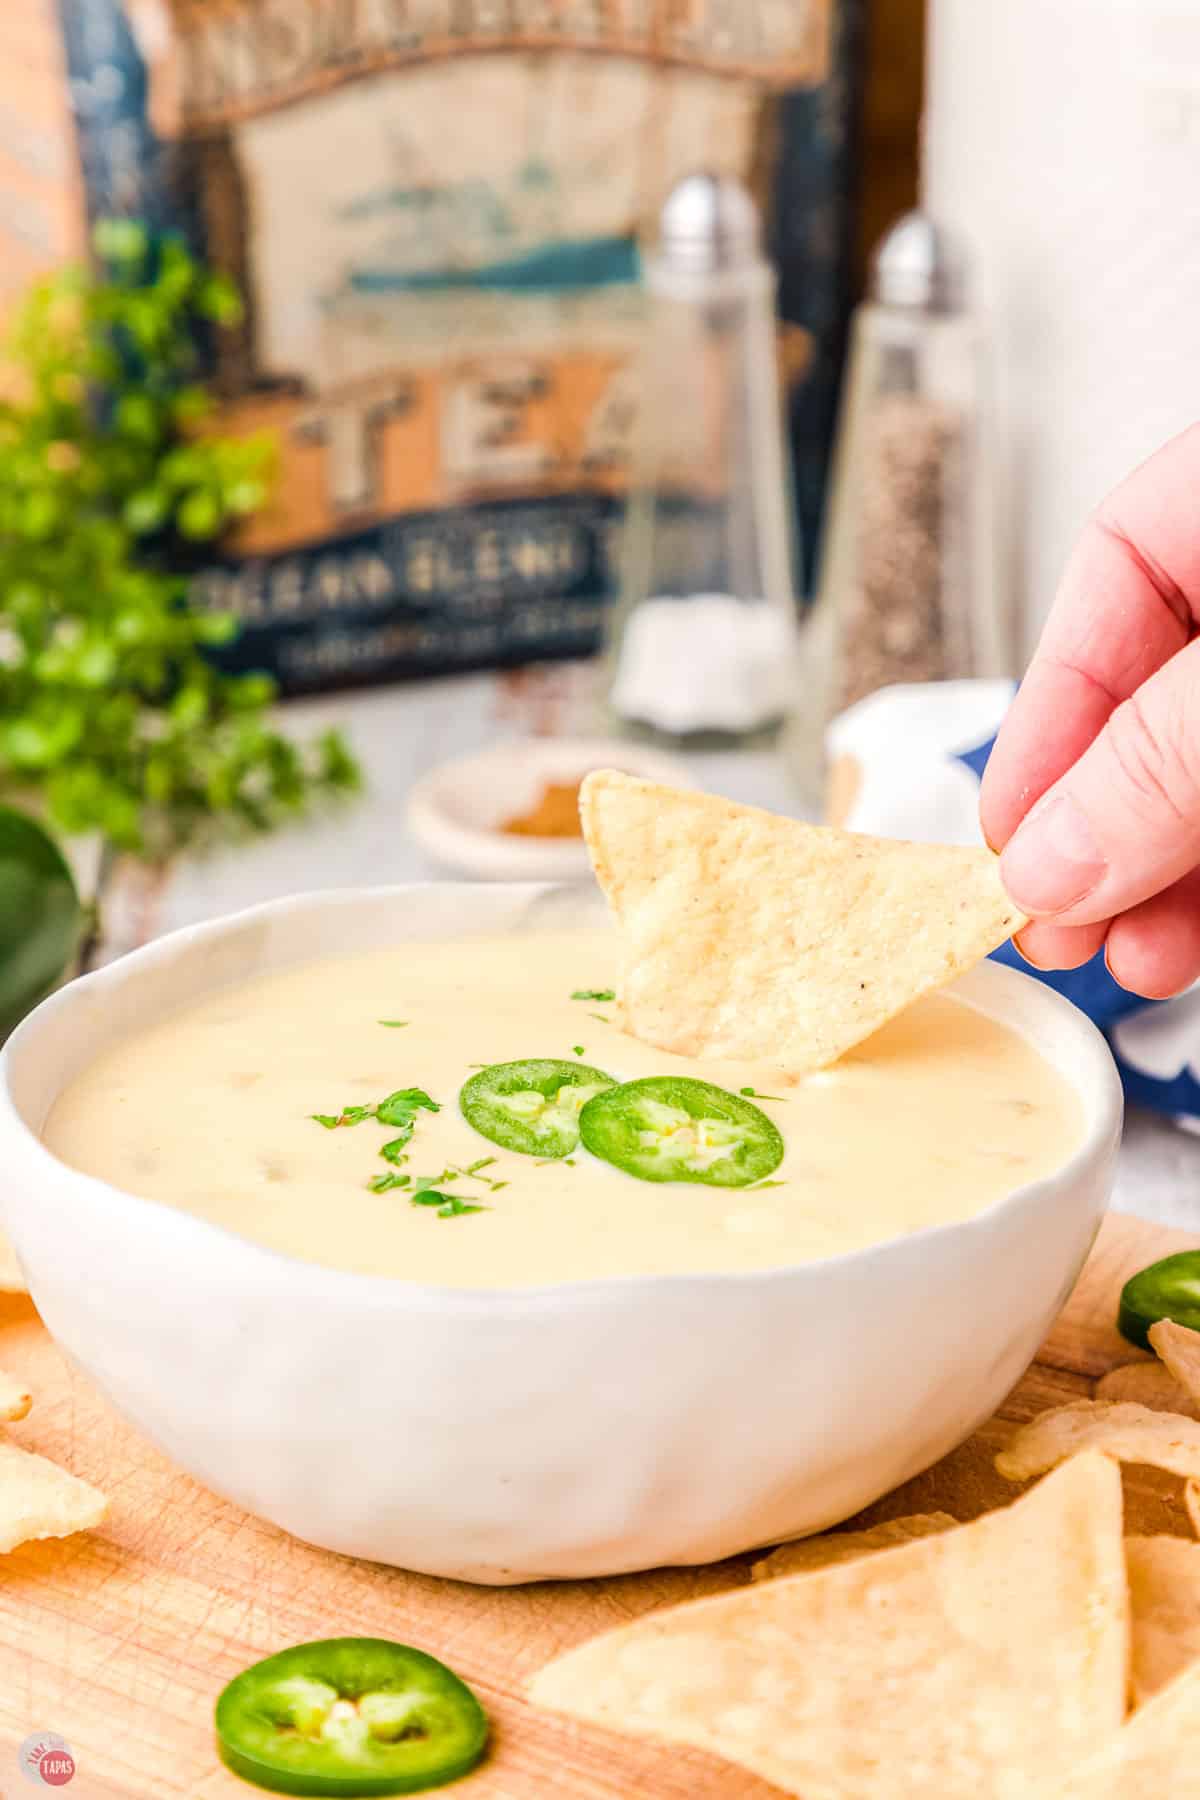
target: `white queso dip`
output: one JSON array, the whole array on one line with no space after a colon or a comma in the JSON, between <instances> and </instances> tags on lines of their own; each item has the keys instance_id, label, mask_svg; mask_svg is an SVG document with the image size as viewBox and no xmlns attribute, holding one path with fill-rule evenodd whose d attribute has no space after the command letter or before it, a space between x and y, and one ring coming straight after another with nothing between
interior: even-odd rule
<instances>
[{"instance_id":1,"label":"white queso dip","mask_svg":"<svg viewBox=\"0 0 1200 1800\"><path fill-rule=\"evenodd\" d=\"M952 996L925 997L835 1066L789 1085L756 1066L696 1062L649 1047L621 1031L612 999L619 949L612 933L594 930L418 942L298 967L231 988L115 1046L66 1087L45 1124L45 1144L66 1163L119 1188L185 1210L283 1253L344 1270L438 1284L508 1287L620 1275L757 1269L819 1259L969 1215L1063 1163L1083 1139L1083 1108L1072 1086L1016 1033Z\"/></svg>"}]
</instances>

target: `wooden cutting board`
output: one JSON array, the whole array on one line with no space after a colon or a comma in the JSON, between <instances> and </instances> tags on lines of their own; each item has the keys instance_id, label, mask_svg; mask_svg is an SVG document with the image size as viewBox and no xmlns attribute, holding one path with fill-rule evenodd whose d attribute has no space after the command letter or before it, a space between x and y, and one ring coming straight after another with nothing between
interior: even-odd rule
<instances>
[{"instance_id":1,"label":"wooden cutting board","mask_svg":"<svg viewBox=\"0 0 1200 1800\"><path fill-rule=\"evenodd\" d=\"M212 1706L222 1685L249 1662L292 1643L330 1635L375 1635L410 1642L444 1658L476 1688L495 1722L495 1751L479 1771L452 1791L469 1800L725 1800L770 1800L776 1789L700 1754L594 1735L532 1711L521 1698L528 1678L557 1650L663 1604L716 1591L748 1580L749 1557L706 1568L590 1582L495 1590L421 1577L311 1549L210 1494L179 1472L115 1417L86 1378L66 1363L27 1300L5 1297L0 1302L0 1365L27 1379L36 1397L33 1412L11 1435L102 1487L112 1498L109 1519L98 1532L25 1548L0 1560L0 1796L26 1791L15 1752L29 1734L54 1731L68 1740L78 1769L68 1791L82 1800L246 1800L255 1792L220 1767L212 1740ZM1096 1376L1137 1356L1112 1326L1119 1287L1136 1268L1192 1241L1176 1233L1116 1214L1108 1219L1077 1289L1035 1363L992 1421L958 1451L869 1510L869 1520L939 1508L965 1519L1014 1497L992 1468L992 1457L1017 1425L1048 1406L1089 1394ZM1190 1535L1177 1480L1137 1468L1125 1473L1129 1529Z\"/></svg>"}]
</instances>

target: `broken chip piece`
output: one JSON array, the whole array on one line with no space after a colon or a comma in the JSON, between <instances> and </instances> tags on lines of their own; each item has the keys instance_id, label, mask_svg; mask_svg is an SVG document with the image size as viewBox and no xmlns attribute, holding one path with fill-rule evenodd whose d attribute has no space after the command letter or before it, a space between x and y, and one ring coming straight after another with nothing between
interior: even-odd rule
<instances>
[{"instance_id":1,"label":"broken chip piece","mask_svg":"<svg viewBox=\"0 0 1200 1800\"><path fill-rule=\"evenodd\" d=\"M996 1471L1008 1480L1020 1482L1042 1474L1084 1450L1099 1450L1116 1460L1143 1464L1191 1478L1200 1478L1200 1421L1151 1409L1136 1403L1082 1400L1043 1412L1016 1432L1009 1444L995 1458Z\"/></svg>"},{"instance_id":2,"label":"broken chip piece","mask_svg":"<svg viewBox=\"0 0 1200 1800\"><path fill-rule=\"evenodd\" d=\"M27 1541L68 1536L78 1531L92 1528L103 1519L107 1503L100 1491L44 1457L7 1442L0 1442L0 1553L7 1553Z\"/></svg>"},{"instance_id":3,"label":"broken chip piece","mask_svg":"<svg viewBox=\"0 0 1200 1800\"><path fill-rule=\"evenodd\" d=\"M1133 1624L1131 1686L1135 1704L1141 1705L1200 1655L1200 1543L1168 1535L1127 1537L1125 1546Z\"/></svg>"},{"instance_id":4,"label":"broken chip piece","mask_svg":"<svg viewBox=\"0 0 1200 1800\"><path fill-rule=\"evenodd\" d=\"M1117 1402L1122 1401L1134 1402L1154 1410L1200 1418L1200 1408L1180 1385L1165 1366L1157 1362L1138 1362L1118 1366L1101 1377L1095 1385L1094 1398L1101 1401Z\"/></svg>"},{"instance_id":5,"label":"broken chip piece","mask_svg":"<svg viewBox=\"0 0 1200 1800\"><path fill-rule=\"evenodd\" d=\"M1059 1787L1031 1789L1049 1800L1156 1800L1169 1795L1174 1800L1194 1800L1200 1792L1195 1746L1200 1735L1200 1663L1196 1663L1157 1694Z\"/></svg>"},{"instance_id":6,"label":"broken chip piece","mask_svg":"<svg viewBox=\"0 0 1200 1800\"><path fill-rule=\"evenodd\" d=\"M0 1420L10 1422L18 1421L28 1416L32 1403L32 1394L25 1384L17 1378L0 1369Z\"/></svg>"}]
</instances>

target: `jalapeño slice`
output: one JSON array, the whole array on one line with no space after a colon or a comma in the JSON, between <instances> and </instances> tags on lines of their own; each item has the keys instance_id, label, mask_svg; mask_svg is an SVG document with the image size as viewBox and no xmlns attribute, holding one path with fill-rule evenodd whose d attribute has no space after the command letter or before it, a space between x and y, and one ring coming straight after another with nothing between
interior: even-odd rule
<instances>
[{"instance_id":1,"label":"jalape\u00f1o slice","mask_svg":"<svg viewBox=\"0 0 1200 1800\"><path fill-rule=\"evenodd\" d=\"M744 1187L771 1174L783 1159L785 1143L773 1122L754 1103L714 1085L692 1078L669 1076L640 1079L612 1088L589 1101L580 1117L580 1135L588 1151L639 1179L654 1182L689 1182L721 1187Z\"/></svg>"},{"instance_id":2,"label":"jalape\u00f1o slice","mask_svg":"<svg viewBox=\"0 0 1200 1800\"><path fill-rule=\"evenodd\" d=\"M459 1105L466 1120L482 1135L504 1149L546 1160L568 1156L579 1144L579 1113L591 1099L616 1086L612 1076L585 1064L552 1059L530 1059L488 1066L463 1084Z\"/></svg>"},{"instance_id":3,"label":"jalape\u00f1o slice","mask_svg":"<svg viewBox=\"0 0 1200 1800\"><path fill-rule=\"evenodd\" d=\"M440 1662L419 1650L377 1638L336 1638L292 1647L250 1666L225 1687L216 1705L216 1728L222 1759L238 1776L272 1791L295 1795L372 1796L411 1793L450 1782L467 1773L482 1758L488 1734L487 1717L471 1690Z\"/></svg>"},{"instance_id":4,"label":"jalape\u00f1o slice","mask_svg":"<svg viewBox=\"0 0 1200 1800\"><path fill-rule=\"evenodd\" d=\"M1200 1330L1200 1249L1176 1253L1146 1267L1128 1281L1121 1292L1118 1316L1118 1329L1127 1340L1143 1348L1150 1348L1148 1334L1150 1327L1159 1320L1169 1319L1185 1327Z\"/></svg>"}]
</instances>

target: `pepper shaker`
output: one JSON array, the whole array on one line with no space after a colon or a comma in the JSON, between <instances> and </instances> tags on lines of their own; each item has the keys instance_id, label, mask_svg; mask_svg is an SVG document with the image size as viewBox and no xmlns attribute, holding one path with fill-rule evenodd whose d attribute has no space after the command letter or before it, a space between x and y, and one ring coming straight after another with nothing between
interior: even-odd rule
<instances>
[{"instance_id":1,"label":"pepper shaker","mask_svg":"<svg viewBox=\"0 0 1200 1800\"><path fill-rule=\"evenodd\" d=\"M609 634L609 709L615 727L632 735L692 747L727 747L773 739L795 700L797 638L794 515L777 364L773 271L761 251L758 215L749 193L732 178L699 172L673 189L662 210L658 243L645 262L648 309L632 487L625 528L620 591Z\"/></svg>"},{"instance_id":2,"label":"pepper shaker","mask_svg":"<svg viewBox=\"0 0 1200 1800\"><path fill-rule=\"evenodd\" d=\"M914 211L892 228L875 254L869 294L853 321L816 605L807 635L810 680L823 679L829 712L840 711L885 685L1007 674L1013 667L1012 623L999 606L993 511L994 466L989 439L984 336L969 306L966 259L962 247L925 214Z\"/></svg>"}]
</instances>

